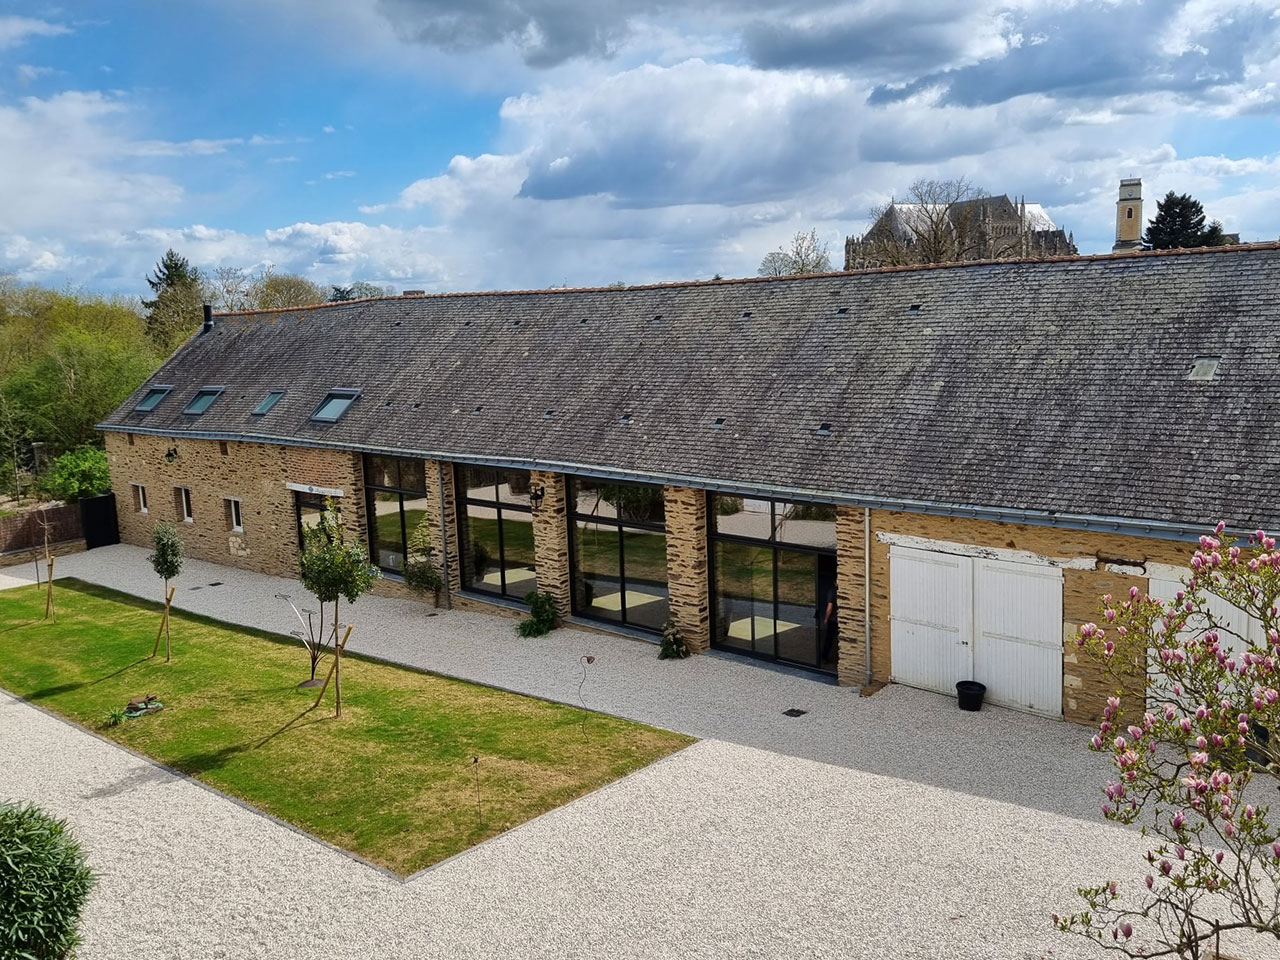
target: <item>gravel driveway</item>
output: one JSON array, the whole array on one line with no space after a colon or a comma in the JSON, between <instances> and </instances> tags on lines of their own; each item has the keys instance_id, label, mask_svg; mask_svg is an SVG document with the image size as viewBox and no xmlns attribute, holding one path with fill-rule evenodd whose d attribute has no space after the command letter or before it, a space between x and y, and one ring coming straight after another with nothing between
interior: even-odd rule
<instances>
[{"instance_id":1,"label":"gravel driveway","mask_svg":"<svg viewBox=\"0 0 1280 960\"><path fill-rule=\"evenodd\" d=\"M510 621L474 612L426 617L420 604L366 597L353 615L362 651L543 696L574 701L581 653L598 657L586 694L591 706L709 738L403 882L0 692L0 796L33 800L71 820L103 878L86 914L84 960L134 957L411 958L643 958L838 957L1015 960L1094 956L1050 927L1048 915L1074 907L1074 889L1085 880L1142 878L1141 836L1100 820L1096 790L1106 766L1082 748L1084 728L996 709L962 715L948 699L894 687L872 697L713 656L661 663L648 644L565 629L539 640L519 640ZM238 622L290 630L273 593L302 591L290 582L192 561L179 582L178 606ZM60 559L58 571L146 596L159 593L141 549L121 546ZM31 579L28 567L0 571L0 588ZM1251 942L1238 956L1280 958ZM797 720L780 716L788 705L811 711Z\"/></svg>"}]
</instances>

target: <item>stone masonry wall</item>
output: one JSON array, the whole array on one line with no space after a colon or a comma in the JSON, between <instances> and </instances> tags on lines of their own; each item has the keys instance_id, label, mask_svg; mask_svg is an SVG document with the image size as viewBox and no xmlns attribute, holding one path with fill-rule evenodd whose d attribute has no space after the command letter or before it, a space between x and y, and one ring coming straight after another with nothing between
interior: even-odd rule
<instances>
[{"instance_id":1,"label":"stone masonry wall","mask_svg":"<svg viewBox=\"0 0 1280 960\"><path fill-rule=\"evenodd\" d=\"M450 591L455 595L461 588L461 561L459 548L457 514L453 463L428 459L425 463L425 471L428 503L427 514L432 554L437 564L441 566L441 574L445 572L443 558L447 556L448 577ZM441 520L443 500L443 526Z\"/></svg>"},{"instance_id":2,"label":"stone masonry wall","mask_svg":"<svg viewBox=\"0 0 1280 960\"><path fill-rule=\"evenodd\" d=\"M704 652L709 649L711 637L708 567L707 518L707 495L705 490L673 486L665 486L666 539L670 614L680 635L694 652Z\"/></svg>"},{"instance_id":3,"label":"stone masonry wall","mask_svg":"<svg viewBox=\"0 0 1280 960\"><path fill-rule=\"evenodd\" d=\"M1147 563L1187 566L1194 548L1190 543L1118 534L872 510L872 579L870 595L872 624L872 663L874 680L887 681L891 673L889 545L879 540L877 534L884 532L966 544L1022 550L1053 558L1091 558L1097 568L1090 570L1064 569L1063 619L1064 655L1063 706L1065 719L1089 724L1098 716L1112 685L1097 667L1075 647L1073 639L1080 624L1098 619L1101 595L1126 593L1132 585L1145 592L1149 582L1147 576L1113 572L1112 566L1142 571Z\"/></svg>"},{"instance_id":4,"label":"stone masonry wall","mask_svg":"<svg viewBox=\"0 0 1280 960\"><path fill-rule=\"evenodd\" d=\"M860 686L866 684L865 607L866 598L864 512L860 507L839 506L836 516L837 550L837 599L839 610L839 638L837 671L838 683L843 686Z\"/></svg>"},{"instance_id":5,"label":"stone masonry wall","mask_svg":"<svg viewBox=\"0 0 1280 960\"><path fill-rule=\"evenodd\" d=\"M570 617L572 581L569 552L567 512L567 484L564 474L532 470L530 480L531 488L544 487L544 497L539 508L532 513L537 590L552 594L560 617Z\"/></svg>"},{"instance_id":6,"label":"stone masonry wall","mask_svg":"<svg viewBox=\"0 0 1280 960\"><path fill-rule=\"evenodd\" d=\"M149 547L155 522L165 519L176 526L189 556L275 575L295 576L297 567L297 539L294 494L285 483L342 489L342 512L352 537L366 537L361 457L351 453L268 444L228 442L110 433L105 436L122 542ZM244 532L231 531L225 497L240 499ZM189 524L182 519L177 488L190 488L193 519ZM131 483L146 486L148 512L140 512ZM178 450L172 462L165 460L170 449Z\"/></svg>"}]
</instances>

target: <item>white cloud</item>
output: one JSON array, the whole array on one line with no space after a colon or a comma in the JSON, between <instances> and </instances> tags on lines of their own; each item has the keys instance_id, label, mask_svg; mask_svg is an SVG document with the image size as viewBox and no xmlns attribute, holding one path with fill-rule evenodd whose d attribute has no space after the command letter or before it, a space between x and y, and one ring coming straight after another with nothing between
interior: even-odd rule
<instances>
[{"instance_id":1,"label":"white cloud","mask_svg":"<svg viewBox=\"0 0 1280 960\"><path fill-rule=\"evenodd\" d=\"M66 26L35 18L13 15L0 15L0 51L19 45L32 37L43 37L63 35L72 32Z\"/></svg>"},{"instance_id":2,"label":"white cloud","mask_svg":"<svg viewBox=\"0 0 1280 960\"><path fill-rule=\"evenodd\" d=\"M51 67L26 64L21 64L16 68L15 73L19 86L25 87L29 86L42 76L53 74L55 71Z\"/></svg>"},{"instance_id":3,"label":"white cloud","mask_svg":"<svg viewBox=\"0 0 1280 960\"><path fill-rule=\"evenodd\" d=\"M355 171L347 170L337 170L324 173L323 178L327 180L344 179L356 176Z\"/></svg>"},{"instance_id":4,"label":"white cloud","mask_svg":"<svg viewBox=\"0 0 1280 960\"><path fill-rule=\"evenodd\" d=\"M335 126L327 124L322 127L322 132L327 134L331 134L335 133Z\"/></svg>"}]
</instances>

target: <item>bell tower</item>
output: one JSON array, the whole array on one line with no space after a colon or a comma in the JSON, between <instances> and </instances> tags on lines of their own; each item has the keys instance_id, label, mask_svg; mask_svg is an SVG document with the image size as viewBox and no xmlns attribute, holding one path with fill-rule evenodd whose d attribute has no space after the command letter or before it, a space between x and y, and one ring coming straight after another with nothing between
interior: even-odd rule
<instances>
[{"instance_id":1,"label":"bell tower","mask_svg":"<svg viewBox=\"0 0 1280 960\"><path fill-rule=\"evenodd\" d=\"M1121 252L1141 248L1142 224L1142 191L1140 178L1125 178L1120 181L1116 220L1116 238L1112 252Z\"/></svg>"}]
</instances>

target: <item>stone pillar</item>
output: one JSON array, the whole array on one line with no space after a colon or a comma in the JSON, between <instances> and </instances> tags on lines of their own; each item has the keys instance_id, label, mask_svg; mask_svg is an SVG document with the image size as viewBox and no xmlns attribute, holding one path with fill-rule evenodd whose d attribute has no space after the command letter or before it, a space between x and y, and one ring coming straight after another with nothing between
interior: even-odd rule
<instances>
[{"instance_id":1,"label":"stone pillar","mask_svg":"<svg viewBox=\"0 0 1280 960\"><path fill-rule=\"evenodd\" d=\"M540 507L532 513L537 589L553 595L559 616L566 617L571 614L571 573L568 543L568 514L566 477L562 474L544 471L532 471L530 479L531 487L544 487L544 495Z\"/></svg>"},{"instance_id":2,"label":"stone pillar","mask_svg":"<svg viewBox=\"0 0 1280 960\"><path fill-rule=\"evenodd\" d=\"M837 599L839 607L839 626L837 676L841 686L863 686L866 682L866 640L864 620L866 605L864 512L862 508L843 505L837 507L836 525L837 539Z\"/></svg>"},{"instance_id":3,"label":"stone pillar","mask_svg":"<svg viewBox=\"0 0 1280 960\"><path fill-rule=\"evenodd\" d=\"M680 634L693 652L705 652L710 646L710 611L708 567L707 494L701 489L665 486L665 503L668 581L671 617Z\"/></svg>"},{"instance_id":4,"label":"stone pillar","mask_svg":"<svg viewBox=\"0 0 1280 960\"><path fill-rule=\"evenodd\" d=\"M444 556L448 558L448 575L450 591L454 593L461 590L461 557L459 547L456 496L453 463L427 459L425 463L427 517L432 558L444 574Z\"/></svg>"}]
</instances>

